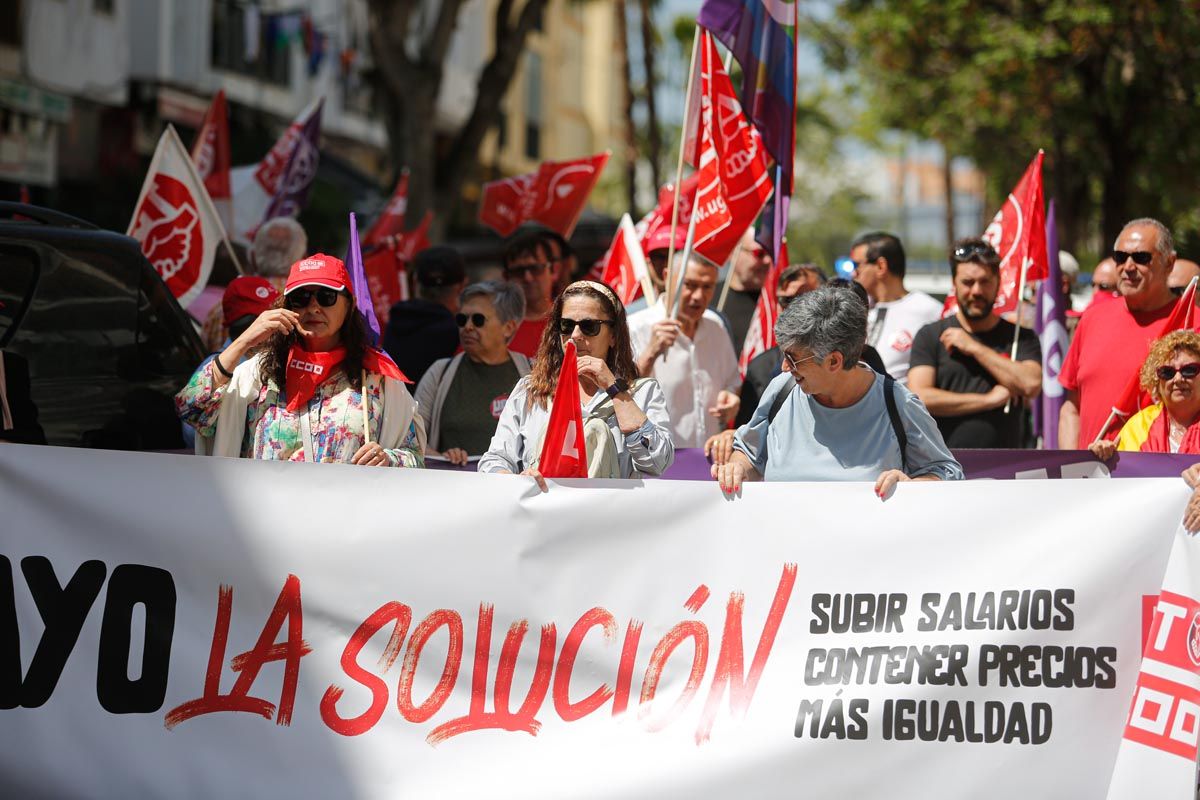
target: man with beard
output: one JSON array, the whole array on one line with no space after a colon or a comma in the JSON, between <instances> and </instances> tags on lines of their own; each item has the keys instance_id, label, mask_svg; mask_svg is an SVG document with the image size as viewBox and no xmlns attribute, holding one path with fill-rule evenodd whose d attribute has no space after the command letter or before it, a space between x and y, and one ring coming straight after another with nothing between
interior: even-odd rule
<instances>
[{"instance_id":1,"label":"man with beard","mask_svg":"<svg viewBox=\"0 0 1200 800\"><path fill-rule=\"evenodd\" d=\"M1019 419L1023 411L1018 398L1034 398L1040 392L1042 375L1040 346L1036 334L1024 328L1020 332L1015 362L1010 357L1015 325L1000 318L993 309L999 286L999 256L992 247L981 239L966 239L958 242L951 254L950 263L958 309L955 315L922 327L914 338L907 384L932 414L949 448L1009 448L1021 446Z\"/></svg>"}]
</instances>

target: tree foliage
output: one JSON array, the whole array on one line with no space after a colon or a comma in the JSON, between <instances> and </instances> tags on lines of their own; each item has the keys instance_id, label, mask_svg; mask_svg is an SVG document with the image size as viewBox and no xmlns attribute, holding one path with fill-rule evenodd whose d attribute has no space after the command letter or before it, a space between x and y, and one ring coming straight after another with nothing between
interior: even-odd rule
<instances>
[{"instance_id":1,"label":"tree foliage","mask_svg":"<svg viewBox=\"0 0 1200 800\"><path fill-rule=\"evenodd\" d=\"M1200 229L1200 206L1192 173L1200 164L1200 15L1190 0L1137 0L1119 3L1091 0L847 0L830 20L819 24L817 38L828 64L854 72L862 82L869 105L868 120L876 125L910 132L942 142L952 154L969 156L988 174L990 199L996 206L1040 147L1046 150L1046 194L1057 198L1064 245L1082 246L1097 234L1106 248L1128 218L1154 215L1184 234Z\"/></svg>"}]
</instances>

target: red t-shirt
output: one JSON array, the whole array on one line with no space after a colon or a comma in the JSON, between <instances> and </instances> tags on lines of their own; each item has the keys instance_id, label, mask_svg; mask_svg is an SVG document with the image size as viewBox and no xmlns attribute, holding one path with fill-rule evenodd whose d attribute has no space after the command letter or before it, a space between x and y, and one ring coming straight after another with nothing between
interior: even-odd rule
<instances>
[{"instance_id":1,"label":"red t-shirt","mask_svg":"<svg viewBox=\"0 0 1200 800\"><path fill-rule=\"evenodd\" d=\"M1159 337L1163 323L1176 307L1174 302L1152 312L1131 312L1122 300L1089 306L1080 320L1059 375L1059 382L1066 390L1079 390L1079 448L1086 448L1096 437L1133 375L1139 371L1148 353L1151 342Z\"/></svg>"},{"instance_id":2,"label":"red t-shirt","mask_svg":"<svg viewBox=\"0 0 1200 800\"><path fill-rule=\"evenodd\" d=\"M548 323L548 317L535 320L524 319L508 346L509 351L522 353L531 359L535 357L545 328Z\"/></svg>"}]
</instances>

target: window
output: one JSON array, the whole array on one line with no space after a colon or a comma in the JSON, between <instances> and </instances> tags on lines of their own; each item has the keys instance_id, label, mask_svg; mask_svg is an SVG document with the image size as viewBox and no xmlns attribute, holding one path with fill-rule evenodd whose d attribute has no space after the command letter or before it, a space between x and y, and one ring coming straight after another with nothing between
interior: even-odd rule
<instances>
[{"instance_id":1,"label":"window","mask_svg":"<svg viewBox=\"0 0 1200 800\"><path fill-rule=\"evenodd\" d=\"M261 14L258 9L234 0L214 0L212 8L212 46L211 55L213 67L246 75L285 87L290 85L291 45L276 43L273 33L279 18ZM247 34L257 37L257 48L247 48Z\"/></svg>"},{"instance_id":2,"label":"window","mask_svg":"<svg viewBox=\"0 0 1200 800\"><path fill-rule=\"evenodd\" d=\"M543 111L542 84L542 66L540 54L529 52L526 67L525 118L525 157L535 160L540 160L540 133Z\"/></svg>"},{"instance_id":3,"label":"window","mask_svg":"<svg viewBox=\"0 0 1200 800\"><path fill-rule=\"evenodd\" d=\"M4 345L15 333L14 329L26 312L39 272L39 257L37 251L20 244L6 242L0 245L0 346Z\"/></svg>"},{"instance_id":4,"label":"window","mask_svg":"<svg viewBox=\"0 0 1200 800\"><path fill-rule=\"evenodd\" d=\"M20 46L22 41L21 21L22 17L22 0L8 0L0 3L0 44L4 44Z\"/></svg>"},{"instance_id":5,"label":"window","mask_svg":"<svg viewBox=\"0 0 1200 800\"><path fill-rule=\"evenodd\" d=\"M186 328L186 317L172 312L172 302L164 285L147 262L144 266L139 289L136 338L139 371L143 376L152 377L164 376L171 377L187 373L195 367L201 354L192 348L193 336Z\"/></svg>"},{"instance_id":6,"label":"window","mask_svg":"<svg viewBox=\"0 0 1200 800\"><path fill-rule=\"evenodd\" d=\"M93 8L95 12L101 14L112 15L114 11L114 0L93 0Z\"/></svg>"}]
</instances>

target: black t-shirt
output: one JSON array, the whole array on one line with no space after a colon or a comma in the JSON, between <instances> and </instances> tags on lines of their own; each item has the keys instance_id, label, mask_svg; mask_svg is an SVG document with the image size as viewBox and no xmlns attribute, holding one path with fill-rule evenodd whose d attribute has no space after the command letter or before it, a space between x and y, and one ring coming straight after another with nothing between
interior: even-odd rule
<instances>
[{"instance_id":1,"label":"black t-shirt","mask_svg":"<svg viewBox=\"0 0 1200 800\"><path fill-rule=\"evenodd\" d=\"M758 302L760 292L756 290L751 292L732 289L731 286L722 312L729 321L735 352L740 354ZM710 308L716 310L725 284L721 282L716 287Z\"/></svg>"},{"instance_id":2,"label":"black t-shirt","mask_svg":"<svg viewBox=\"0 0 1200 800\"><path fill-rule=\"evenodd\" d=\"M997 385L995 378L976 360L957 351L949 353L939 338L946 329L962 327L956 316L940 320L922 327L914 338L911 351L910 369L919 366L933 366L936 372L935 387L949 392L985 394ZM1007 415L1002 407L977 414L949 417L933 416L949 448L994 448L1019 447L1021 409L1015 406ZM994 351L1007 356L1011 351L1015 325L1002 319L991 330L971 336ZM1022 328L1019 335L1016 361L1041 361L1040 343L1032 331Z\"/></svg>"},{"instance_id":3,"label":"black t-shirt","mask_svg":"<svg viewBox=\"0 0 1200 800\"><path fill-rule=\"evenodd\" d=\"M469 455L481 455L487 452L505 402L520 377L520 373L510 358L497 365L477 364L464 356L447 391L441 414L439 446L443 451L455 447L466 450Z\"/></svg>"}]
</instances>

